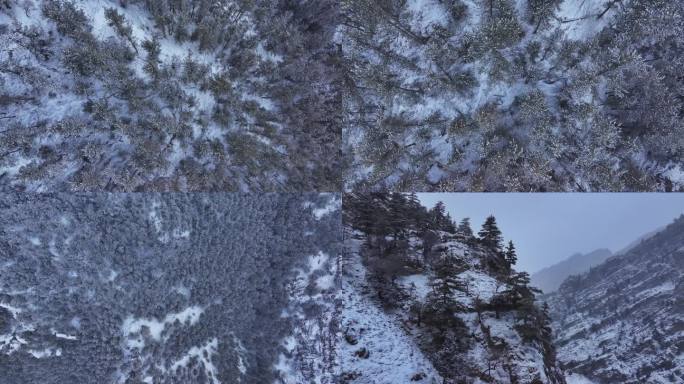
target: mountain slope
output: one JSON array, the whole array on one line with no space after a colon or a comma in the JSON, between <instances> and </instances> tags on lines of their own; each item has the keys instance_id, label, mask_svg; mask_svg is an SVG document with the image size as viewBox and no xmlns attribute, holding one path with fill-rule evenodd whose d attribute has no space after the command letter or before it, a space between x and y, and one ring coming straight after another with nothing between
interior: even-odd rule
<instances>
[{"instance_id":1,"label":"mountain slope","mask_svg":"<svg viewBox=\"0 0 684 384\"><path fill-rule=\"evenodd\" d=\"M567 277L585 272L593 266L600 264L613 254L609 249L599 249L586 254L577 253L564 260L549 267L543 269L531 275L531 280L533 285L539 288L546 293L554 292Z\"/></svg>"},{"instance_id":2,"label":"mountain slope","mask_svg":"<svg viewBox=\"0 0 684 384\"><path fill-rule=\"evenodd\" d=\"M497 250L497 245L488 242L488 235L476 237L463 227L460 233L439 208L429 212L412 202L411 195L393 194L345 195L347 222L358 232L344 240L348 250L343 285L344 298L349 302L342 314L343 337L341 350L342 376L348 383L391 383L412 381L446 383L566 383L556 363L555 352L550 336L549 320L544 309L535 302L535 294L525 273L518 273L511 266L516 256ZM412 365L396 367L397 359L411 356ZM496 232L495 224L488 227Z\"/></svg>"},{"instance_id":3,"label":"mountain slope","mask_svg":"<svg viewBox=\"0 0 684 384\"><path fill-rule=\"evenodd\" d=\"M587 273L567 279L555 294L548 298L554 323L559 359L568 370L579 373L598 383L679 383L684 379L684 217L680 217L661 231L640 243L625 253L611 258Z\"/></svg>"},{"instance_id":4,"label":"mountain slope","mask_svg":"<svg viewBox=\"0 0 684 384\"><path fill-rule=\"evenodd\" d=\"M361 240L349 239L345 243L348 248L345 260L342 294L343 301L342 322L343 340L340 341L340 351L345 372L342 378L343 382L385 384L408 382L413 378L424 376L423 383L441 383L442 379L412 339L402 328L401 318L383 311L366 279L366 269L362 264L358 251Z\"/></svg>"}]
</instances>

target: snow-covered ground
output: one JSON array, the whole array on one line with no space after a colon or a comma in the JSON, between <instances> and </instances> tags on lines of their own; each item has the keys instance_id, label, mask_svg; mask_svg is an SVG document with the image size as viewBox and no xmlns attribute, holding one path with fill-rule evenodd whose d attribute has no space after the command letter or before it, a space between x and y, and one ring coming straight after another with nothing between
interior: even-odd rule
<instances>
[{"instance_id":1,"label":"snow-covered ground","mask_svg":"<svg viewBox=\"0 0 684 384\"><path fill-rule=\"evenodd\" d=\"M285 338L282 343L285 352L280 354L275 368L279 376L277 384L297 384L305 382L316 384L331 384L338 368L336 359L335 338L336 317L337 313L335 300L337 296L336 286L337 266L336 260L322 252L309 256L305 268L296 270L297 276L289 288L289 304L282 316L291 319L293 326L292 333ZM316 313L307 315L307 310L311 311L316 306Z\"/></svg>"},{"instance_id":2,"label":"snow-covered ground","mask_svg":"<svg viewBox=\"0 0 684 384\"><path fill-rule=\"evenodd\" d=\"M358 254L359 240L347 240L348 248L346 257L342 290L343 307L341 317L341 332L354 338L352 343L340 334L340 351L343 375L352 379L347 382L362 384L385 384L408 383L415 375L424 374L423 378L415 381L419 383L441 383L442 379L402 327L397 318L384 312L373 299L370 288L365 279L366 272ZM362 354L360 350L365 350L367 355ZM359 377L354 375L360 373Z\"/></svg>"},{"instance_id":3,"label":"snow-covered ground","mask_svg":"<svg viewBox=\"0 0 684 384\"><path fill-rule=\"evenodd\" d=\"M567 384L598 384L579 374L568 373L567 375L566 373L566 380Z\"/></svg>"}]
</instances>

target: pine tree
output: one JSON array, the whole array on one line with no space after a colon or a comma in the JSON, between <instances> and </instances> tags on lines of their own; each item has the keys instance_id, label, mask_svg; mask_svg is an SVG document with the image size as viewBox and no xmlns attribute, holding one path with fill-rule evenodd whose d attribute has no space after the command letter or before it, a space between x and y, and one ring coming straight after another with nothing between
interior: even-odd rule
<instances>
[{"instance_id":1,"label":"pine tree","mask_svg":"<svg viewBox=\"0 0 684 384\"><path fill-rule=\"evenodd\" d=\"M517 262L517 257L515 247L512 241L509 241L509 242L505 251L505 258L508 263L511 267L515 265Z\"/></svg>"},{"instance_id":2,"label":"pine tree","mask_svg":"<svg viewBox=\"0 0 684 384\"><path fill-rule=\"evenodd\" d=\"M530 278L528 272L518 272L513 274L508 278L508 283L510 286L508 293L512 304L515 305L523 300L530 300L534 301L536 293L537 294L542 292L534 287L530 286Z\"/></svg>"},{"instance_id":3,"label":"pine tree","mask_svg":"<svg viewBox=\"0 0 684 384\"><path fill-rule=\"evenodd\" d=\"M443 308L452 310L452 312L457 310L459 305L454 298L455 291L460 291L465 292L466 288L465 284L458 278L458 275L468 269L465 262L459 258L442 254L434 265L434 275L430 283L432 290L430 297L433 304L437 304Z\"/></svg>"},{"instance_id":4,"label":"pine tree","mask_svg":"<svg viewBox=\"0 0 684 384\"><path fill-rule=\"evenodd\" d=\"M443 221L442 226L443 230L449 233L454 234L456 233L456 227L454 224L453 220L448 212L447 212Z\"/></svg>"},{"instance_id":5,"label":"pine tree","mask_svg":"<svg viewBox=\"0 0 684 384\"><path fill-rule=\"evenodd\" d=\"M459 225L457 230L458 232L466 237L471 237L473 236L473 232L470 225L470 219L466 217L466 218L462 219Z\"/></svg>"},{"instance_id":6,"label":"pine tree","mask_svg":"<svg viewBox=\"0 0 684 384\"><path fill-rule=\"evenodd\" d=\"M541 28L545 27L548 22L552 17L562 1L560 0L529 0L527 8L527 13L528 21L535 26L533 33L536 33Z\"/></svg>"},{"instance_id":7,"label":"pine tree","mask_svg":"<svg viewBox=\"0 0 684 384\"><path fill-rule=\"evenodd\" d=\"M502 234L497 225L496 220L494 216L490 215L486 220L478 234L483 245L497 251L501 252Z\"/></svg>"},{"instance_id":8,"label":"pine tree","mask_svg":"<svg viewBox=\"0 0 684 384\"><path fill-rule=\"evenodd\" d=\"M134 49L137 54L138 52L137 45L134 40L132 32L132 28L123 15L118 12L115 8L105 8L105 17L109 26L114 28L117 34L128 41Z\"/></svg>"},{"instance_id":9,"label":"pine tree","mask_svg":"<svg viewBox=\"0 0 684 384\"><path fill-rule=\"evenodd\" d=\"M409 230L409 219L407 209L407 202L405 196L400 193L392 193L389 198L388 205L388 219L390 227L395 239L403 236L406 231Z\"/></svg>"},{"instance_id":10,"label":"pine tree","mask_svg":"<svg viewBox=\"0 0 684 384\"><path fill-rule=\"evenodd\" d=\"M159 59L161 51L161 47L159 42L154 36L152 39L143 41L142 45L147 54L143 68L144 71L149 74L154 81L158 80L159 74Z\"/></svg>"},{"instance_id":11,"label":"pine tree","mask_svg":"<svg viewBox=\"0 0 684 384\"><path fill-rule=\"evenodd\" d=\"M446 211L446 207L442 201L438 201L435 205L430 211L430 215L431 223L434 229L441 230L443 224L445 220Z\"/></svg>"},{"instance_id":12,"label":"pine tree","mask_svg":"<svg viewBox=\"0 0 684 384\"><path fill-rule=\"evenodd\" d=\"M420 231L426 229L428 222L428 216L426 208L420 203L420 201L415 193L407 193L406 196L406 201L408 212L408 216L412 219L413 223L412 222L413 228Z\"/></svg>"}]
</instances>

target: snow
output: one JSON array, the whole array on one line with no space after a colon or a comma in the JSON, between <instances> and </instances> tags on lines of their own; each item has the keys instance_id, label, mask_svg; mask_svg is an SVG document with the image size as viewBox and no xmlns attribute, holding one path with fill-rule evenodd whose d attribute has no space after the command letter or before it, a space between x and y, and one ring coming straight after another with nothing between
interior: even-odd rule
<instances>
[{"instance_id":1,"label":"snow","mask_svg":"<svg viewBox=\"0 0 684 384\"><path fill-rule=\"evenodd\" d=\"M3 303L0 302L0 307L4 308L10 312L14 318L17 318L17 315L22 312L22 309L20 308L15 307L9 304Z\"/></svg>"},{"instance_id":2,"label":"snow","mask_svg":"<svg viewBox=\"0 0 684 384\"><path fill-rule=\"evenodd\" d=\"M334 287L334 280L335 280L334 276L330 275L325 275L316 279L316 285L318 289L322 290L326 290L330 289Z\"/></svg>"},{"instance_id":3,"label":"snow","mask_svg":"<svg viewBox=\"0 0 684 384\"><path fill-rule=\"evenodd\" d=\"M59 220L60 224L64 226L68 226L70 225L70 221L68 217L64 216L61 216Z\"/></svg>"},{"instance_id":4,"label":"snow","mask_svg":"<svg viewBox=\"0 0 684 384\"><path fill-rule=\"evenodd\" d=\"M446 173L436 164L434 164L429 170L427 176L428 181L432 184L437 184L442 178Z\"/></svg>"},{"instance_id":5,"label":"snow","mask_svg":"<svg viewBox=\"0 0 684 384\"><path fill-rule=\"evenodd\" d=\"M484 273L472 270L467 270L458 276L467 282L469 291L476 292L479 298L484 301L490 301L500 288L502 290L501 283L494 278Z\"/></svg>"},{"instance_id":6,"label":"snow","mask_svg":"<svg viewBox=\"0 0 684 384\"><path fill-rule=\"evenodd\" d=\"M58 349L54 350L50 348L45 348L47 349L39 350L28 350L27 352L36 358L40 359L41 358L50 357L54 355L55 356L61 356L61 349Z\"/></svg>"},{"instance_id":7,"label":"snow","mask_svg":"<svg viewBox=\"0 0 684 384\"><path fill-rule=\"evenodd\" d=\"M148 214L148 218L153 225L155 230L158 234L158 240L163 243L167 243L171 239L189 239L191 232L190 230L178 228L174 228L170 233L164 230L164 227L160 209L161 205L158 201L154 201L151 206L150 210Z\"/></svg>"},{"instance_id":8,"label":"snow","mask_svg":"<svg viewBox=\"0 0 684 384\"><path fill-rule=\"evenodd\" d=\"M0 352L7 354L11 354L15 352L21 348L21 345L26 345L27 341L21 337L15 334L9 335L11 334L0 335Z\"/></svg>"},{"instance_id":9,"label":"snow","mask_svg":"<svg viewBox=\"0 0 684 384\"><path fill-rule=\"evenodd\" d=\"M265 50L261 42L259 42L256 47L255 51L259 57L261 57L263 60L268 61L275 63L279 63L283 61L282 55L278 55L271 52Z\"/></svg>"},{"instance_id":10,"label":"snow","mask_svg":"<svg viewBox=\"0 0 684 384\"><path fill-rule=\"evenodd\" d=\"M152 222L155 228L155 229L158 233L162 231L162 222L161 217L157 209L160 207L160 203L156 201L151 204L152 205L151 209L149 213L149 218Z\"/></svg>"},{"instance_id":11,"label":"snow","mask_svg":"<svg viewBox=\"0 0 684 384\"><path fill-rule=\"evenodd\" d=\"M234 337L234 342L235 340L236 345L235 349L238 357L237 367L238 369L243 375L247 373L247 366L244 360L243 355L247 352L241 341L236 337Z\"/></svg>"},{"instance_id":12,"label":"snow","mask_svg":"<svg viewBox=\"0 0 684 384\"><path fill-rule=\"evenodd\" d=\"M413 17L413 22L414 26L419 32L424 33L431 31L436 26L447 26L446 10L442 7L440 3L435 0L409 0L407 3L407 7Z\"/></svg>"},{"instance_id":13,"label":"snow","mask_svg":"<svg viewBox=\"0 0 684 384\"><path fill-rule=\"evenodd\" d=\"M432 365L402 328L395 318L385 312L374 303L371 297L362 292L369 292L365 282L365 269L361 263L358 253L358 241L352 240L349 264L345 270L342 292L343 296L342 325L343 332L353 332L359 341L355 346L342 339L340 349L342 365L346 370L362 372L362 376L357 380L351 382L382 384L408 383L414 375L423 372L427 378L420 382L429 383L439 383L443 381ZM360 358L354 354L361 348L366 348L369 353L368 358Z\"/></svg>"},{"instance_id":14,"label":"snow","mask_svg":"<svg viewBox=\"0 0 684 384\"><path fill-rule=\"evenodd\" d=\"M609 24L618 7L617 4L598 20L597 16L606 8L606 0L565 0L561 5L559 11L556 13L557 19L568 22L558 24L564 31L566 38L573 40L585 40L595 35Z\"/></svg>"},{"instance_id":15,"label":"snow","mask_svg":"<svg viewBox=\"0 0 684 384\"><path fill-rule=\"evenodd\" d=\"M329 335L335 321L335 304L337 291L330 289L335 286L337 272L335 263L330 262L330 256L322 251L308 257L307 264L304 269L299 268L294 270L296 276L289 286L289 303L287 308L283 311L282 316L292 319L293 325L292 333L283 338L281 345L286 352L279 355L274 367L279 376L277 384L297 384L305 382L315 384L329 383L331 379L330 367L317 363L310 374L305 375L299 368L302 364L309 365L309 360L301 361L302 356L305 352L298 351L314 351L321 356L321 360L325 359L324 355L334 353L325 342L335 335ZM314 281L318 292L310 292L307 288L313 276L318 276ZM320 312L314 316L307 316L305 312L313 307L320 307Z\"/></svg>"},{"instance_id":16,"label":"snow","mask_svg":"<svg viewBox=\"0 0 684 384\"><path fill-rule=\"evenodd\" d=\"M73 317L70 321L70 323L69 324L74 328L78 330L81 326L80 319L79 317Z\"/></svg>"},{"instance_id":17,"label":"snow","mask_svg":"<svg viewBox=\"0 0 684 384\"><path fill-rule=\"evenodd\" d=\"M211 384L220 384L218 377L218 371L212 361L213 355L217 353L218 347L218 342L217 338L211 338L207 343L200 347L194 346L180 359L172 364L170 370L175 371L181 367L187 366L191 359L194 358L198 359L204 368L207 377L211 377Z\"/></svg>"},{"instance_id":18,"label":"snow","mask_svg":"<svg viewBox=\"0 0 684 384\"><path fill-rule=\"evenodd\" d=\"M193 325L197 323L200 317L203 312L203 308L196 306L191 306L178 313L167 314L164 319L160 320L154 319L138 319L128 316L124 321L122 327L122 332L124 336L129 338L128 343L129 348L135 349L144 346L144 342L141 337L135 338L131 338L131 336L141 334L143 328L148 329L150 335L153 340L158 341L162 340L162 333L167 326L177 321L184 325Z\"/></svg>"},{"instance_id":19,"label":"snow","mask_svg":"<svg viewBox=\"0 0 684 384\"><path fill-rule=\"evenodd\" d=\"M429 279L426 275L422 274L416 274L412 275L406 276L401 276L397 278L397 282L402 286L409 290L413 287L415 287L416 293L419 299L425 299L432 289L429 285Z\"/></svg>"},{"instance_id":20,"label":"snow","mask_svg":"<svg viewBox=\"0 0 684 384\"><path fill-rule=\"evenodd\" d=\"M56 332L54 332L55 337L70 340L77 340L77 337L75 336L70 335L62 333Z\"/></svg>"},{"instance_id":21,"label":"snow","mask_svg":"<svg viewBox=\"0 0 684 384\"><path fill-rule=\"evenodd\" d=\"M569 384L597 384L584 376L579 374L571 373L567 373L566 376L566 383Z\"/></svg>"},{"instance_id":22,"label":"snow","mask_svg":"<svg viewBox=\"0 0 684 384\"><path fill-rule=\"evenodd\" d=\"M14 164L10 166L0 167L0 175L6 174L8 176L13 176L17 175L22 168L32 163L33 160L20 156L13 161L8 164Z\"/></svg>"},{"instance_id":23,"label":"snow","mask_svg":"<svg viewBox=\"0 0 684 384\"><path fill-rule=\"evenodd\" d=\"M675 285L672 281L668 281L655 287L639 292L636 297L640 299L642 298L646 298L664 293L673 291L675 289Z\"/></svg>"},{"instance_id":24,"label":"snow","mask_svg":"<svg viewBox=\"0 0 684 384\"><path fill-rule=\"evenodd\" d=\"M342 203L340 197L336 195L332 195L328 203L324 207L320 208L313 208L312 212L316 219L319 220L323 218L324 216L341 209L341 205ZM310 208L314 206L312 202L306 202L304 205L305 208Z\"/></svg>"},{"instance_id":25,"label":"snow","mask_svg":"<svg viewBox=\"0 0 684 384\"><path fill-rule=\"evenodd\" d=\"M663 172L663 177L664 176L671 180L676 186L684 187L684 169L681 165L677 165Z\"/></svg>"}]
</instances>

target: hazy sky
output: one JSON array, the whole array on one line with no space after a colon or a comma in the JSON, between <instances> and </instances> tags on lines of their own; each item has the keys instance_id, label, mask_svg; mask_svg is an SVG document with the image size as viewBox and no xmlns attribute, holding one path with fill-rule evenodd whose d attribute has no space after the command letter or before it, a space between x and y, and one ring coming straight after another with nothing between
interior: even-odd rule
<instances>
[{"instance_id":1,"label":"hazy sky","mask_svg":"<svg viewBox=\"0 0 684 384\"><path fill-rule=\"evenodd\" d=\"M563 194L549 193L424 193L417 196L425 206L432 207L439 200L443 201L452 217L459 221L464 217L470 217L473 230L477 232L488 215L494 215L506 241L513 240L518 250L518 269L532 273L566 258L577 252L587 253L599 248L607 248L616 253L642 235L667 224L684 212L684 193L567 193Z\"/></svg>"}]
</instances>

